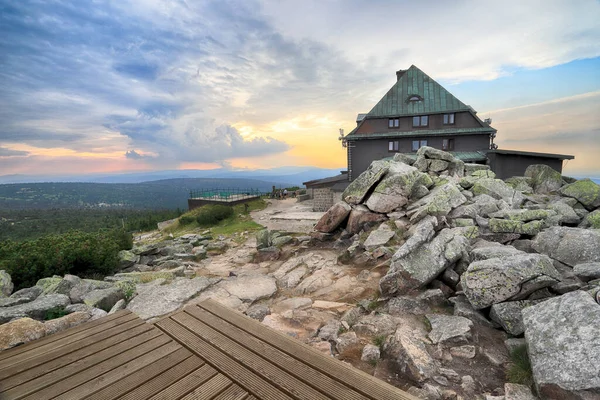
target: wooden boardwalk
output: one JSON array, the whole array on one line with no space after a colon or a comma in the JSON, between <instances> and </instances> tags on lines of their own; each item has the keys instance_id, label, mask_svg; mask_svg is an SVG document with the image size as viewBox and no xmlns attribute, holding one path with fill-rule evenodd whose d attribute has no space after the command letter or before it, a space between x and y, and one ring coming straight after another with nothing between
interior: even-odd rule
<instances>
[{"instance_id":1,"label":"wooden boardwalk","mask_svg":"<svg viewBox=\"0 0 600 400\"><path fill-rule=\"evenodd\" d=\"M144 322L131 312L124 311L0 353L0 399L133 399L272 400L314 400L325 399L348 400L417 400L404 392L359 370L355 369L264 325L208 299L196 306L190 306L152 325Z\"/></svg>"}]
</instances>

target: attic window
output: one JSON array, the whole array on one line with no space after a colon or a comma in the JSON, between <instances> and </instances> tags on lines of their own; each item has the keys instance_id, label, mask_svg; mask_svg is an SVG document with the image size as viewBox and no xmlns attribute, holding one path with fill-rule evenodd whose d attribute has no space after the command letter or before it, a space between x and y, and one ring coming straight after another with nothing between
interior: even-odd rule
<instances>
[{"instance_id":1,"label":"attic window","mask_svg":"<svg viewBox=\"0 0 600 400\"><path fill-rule=\"evenodd\" d=\"M408 100L409 102L413 102L422 101L422 98L420 96L416 95L412 95L410 96L409 96Z\"/></svg>"},{"instance_id":2,"label":"attic window","mask_svg":"<svg viewBox=\"0 0 600 400\"><path fill-rule=\"evenodd\" d=\"M395 119L389 119L388 124L388 128L398 128L399 126L399 119L397 118L393 118Z\"/></svg>"}]
</instances>

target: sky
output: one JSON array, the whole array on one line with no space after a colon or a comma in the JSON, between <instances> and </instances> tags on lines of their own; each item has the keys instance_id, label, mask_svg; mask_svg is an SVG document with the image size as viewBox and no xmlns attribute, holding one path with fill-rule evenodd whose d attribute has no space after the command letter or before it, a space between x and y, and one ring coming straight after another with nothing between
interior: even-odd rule
<instances>
[{"instance_id":1,"label":"sky","mask_svg":"<svg viewBox=\"0 0 600 400\"><path fill-rule=\"evenodd\" d=\"M73 1L59 0L0 0L0 174L85 174L170 169L251 169L295 165L345 169L346 155L338 139L340 127L347 133L354 127L357 113L368 112L395 82L395 71L416 65L484 118L491 117L498 134L496 141L500 148L576 155L565 166L565 174L600 177L600 0L421 0L249 0L237 1L163 0Z\"/></svg>"}]
</instances>

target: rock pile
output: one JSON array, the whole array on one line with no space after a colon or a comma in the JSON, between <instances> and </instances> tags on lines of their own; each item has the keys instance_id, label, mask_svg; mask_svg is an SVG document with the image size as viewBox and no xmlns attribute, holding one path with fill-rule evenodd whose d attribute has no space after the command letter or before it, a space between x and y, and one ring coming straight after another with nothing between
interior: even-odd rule
<instances>
[{"instance_id":1,"label":"rock pile","mask_svg":"<svg viewBox=\"0 0 600 400\"><path fill-rule=\"evenodd\" d=\"M344 254L339 258L345 262L390 266L379 282L380 293L389 313L425 313L429 306L416 298L417 290L437 289L453 304L453 316L426 314L432 328L429 333L403 327L398 328L387 339L383 354L396 362L397 369L420 385L418 390L427 391L427 385L445 380L438 377L445 363L432 357L426 346L455 340L464 347L451 349L450 354L475 355L470 333L474 325L499 327L511 336L525 335L537 390L545 398L593 398L600 395L600 364L594 361L600 357L595 351L600 348L600 239L600 186L589 180L574 181L544 165L531 165L523 176L500 181L486 166L465 164L448 153L423 146L417 153L416 161L399 154L392 160L377 160L346 189L340 202L327 211L314 229L329 234L340 232L336 243L345 244Z\"/></svg>"}]
</instances>

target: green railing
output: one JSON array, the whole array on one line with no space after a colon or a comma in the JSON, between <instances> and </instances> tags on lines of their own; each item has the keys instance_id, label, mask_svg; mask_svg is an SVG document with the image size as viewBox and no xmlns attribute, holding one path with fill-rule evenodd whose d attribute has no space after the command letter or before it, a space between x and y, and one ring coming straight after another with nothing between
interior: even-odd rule
<instances>
[{"instance_id":1,"label":"green railing","mask_svg":"<svg viewBox=\"0 0 600 400\"><path fill-rule=\"evenodd\" d=\"M203 199L210 200L229 201L253 197L260 197L269 193L262 192L258 189L222 188L217 189L210 189L194 190L190 191L190 199Z\"/></svg>"}]
</instances>

